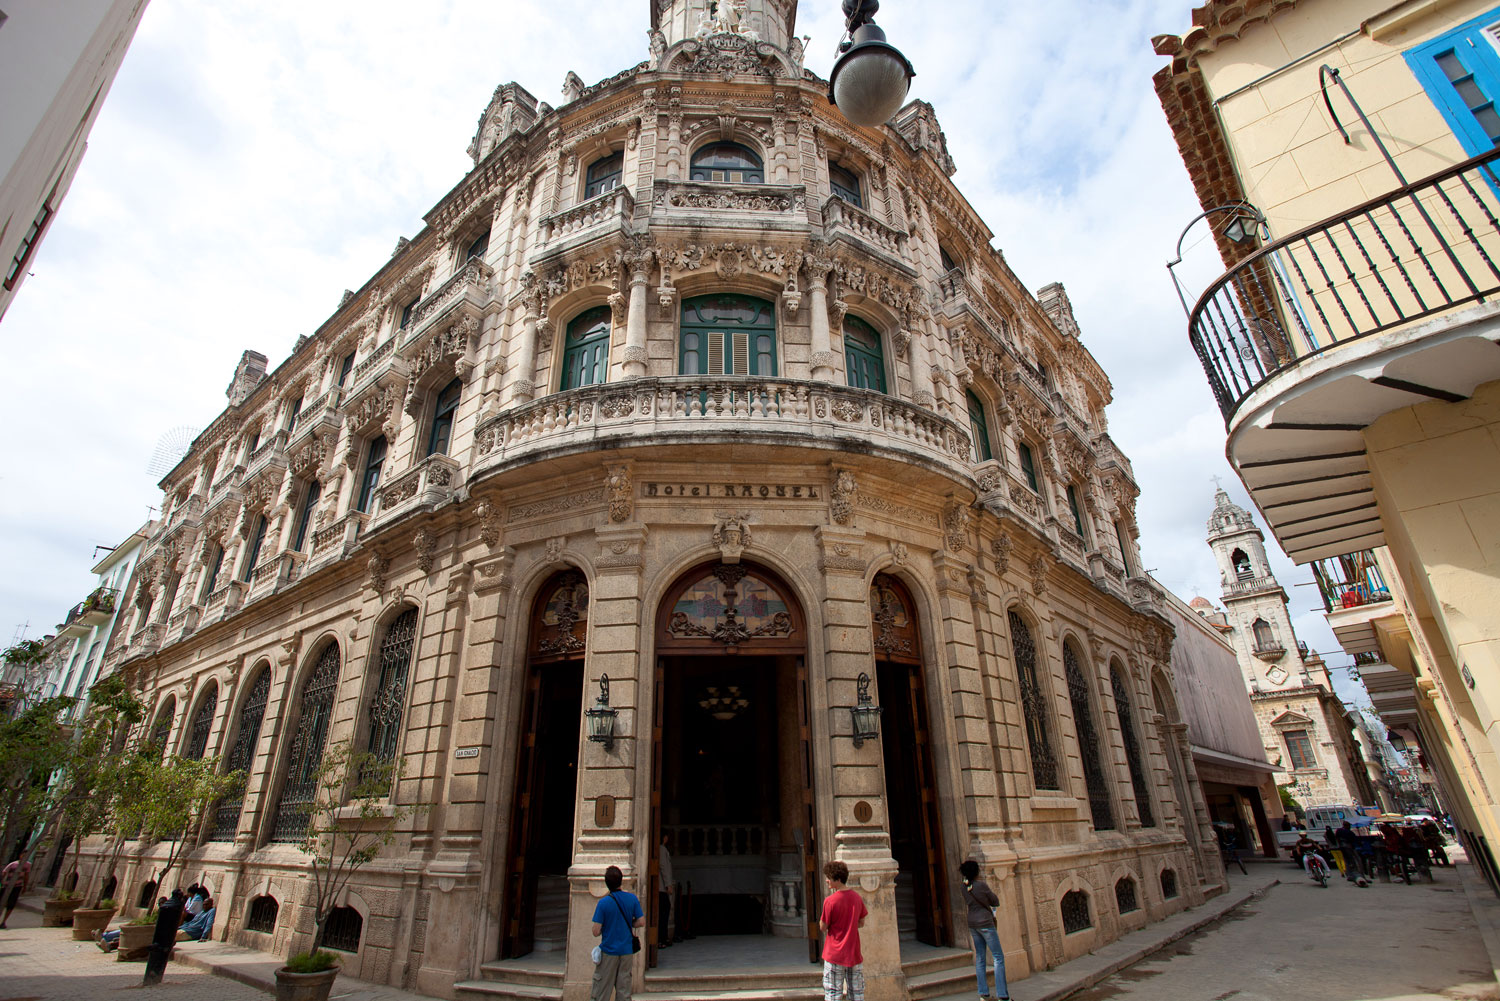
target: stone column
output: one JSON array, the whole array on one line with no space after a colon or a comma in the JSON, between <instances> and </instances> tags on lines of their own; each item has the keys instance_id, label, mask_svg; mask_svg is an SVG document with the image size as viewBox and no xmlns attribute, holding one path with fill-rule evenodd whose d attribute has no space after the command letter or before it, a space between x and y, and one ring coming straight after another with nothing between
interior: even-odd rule
<instances>
[{"instance_id":1,"label":"stone column","mask_svg":"<svg viewBox=\"0 0 1500 1001\"><path fill-rule=\"evenodd\" d=\"M534 381L536 352L541 301L535 290L530 290L523 300L524 311L520 341L517 353L517 368L513 388L513 403L529 403L536 396L536 386Z\"/></svg>"},{"instance_id":2,"label":"stone column","mask_svg":"<svg viewBox=\"0 0 1500 1001\"><path fill-rule=\"evenodd\" d=\"M837 358L832 349L832 339L829 321L827 293L827 278L833 267L832 261L821 256L807 255L804 262L808 275L808 286L811 327L811 353L810 357L811 377L814 381L830 382L834 380Z\"/></svg>"},{"instance_id":3,"label":"stone column","mask_svg":"<svg viewBox=\"0 0 1500 1001\"><path fill-rule=\"evenodd\" d=\"M647 373L647 303L648 269L651 258L650 252L631 255L627 260L631 273L623 367L625 378L630 379L644 377Z\"/></svg>"},{"instance_id":4,"label":"stone column","mask_svg":"<svg viewBox=\"0 0 1500 1001\"><path fill-rule=\"evenodd\" d=\"M920 325L912 329L909 350L909 359L912 387L912 402L919 406L935 410L938 405L932 389L931 369L932 365L928 342L929 333Z\"/></svg>"}]
</instances>

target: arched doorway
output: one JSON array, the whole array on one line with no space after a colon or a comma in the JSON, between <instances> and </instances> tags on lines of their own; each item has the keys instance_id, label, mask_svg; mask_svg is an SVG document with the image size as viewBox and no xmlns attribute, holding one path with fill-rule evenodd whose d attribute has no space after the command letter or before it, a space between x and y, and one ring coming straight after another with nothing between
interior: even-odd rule
<instances>
[{"instance_id":1,"label":"arched doorway","mask_svg":"<svg viewBox=\"0 0 1500 1001\"><path fill-rule=\"evenodd\" d=\"M942 839L937 782L931 740L917 620L910 594L896 578L878 573L870 586L870 606L876 681L883 713L880 727L892 854L897 863L896 902L898 934L935 946L951 946L946 865Z\"/></svg>"},{"instance_id":2,"label":"arched doorway","mask_svg":"<svg viewBox=\"0 0 1500 1001\"><path fill-rule=\"evenodd\" d=\"M571 568L550 578L539 592L530 618L525 690L517 740L516 785L512 805L506 869L505 910L502 926L501 958L516 958L534 951L556 951L566 948L568 904L567 871L572 861L589 596L588 583L581 572Z\"/></svg>"},{"instance_id":3,"label":"arched doorway","mask_svg":"<svg viewBox=\"0 0 1500 1001\"><path fill-rule=\"evenodd\" d=\"M808 900L818 901L804 623L801 607L785 583L770 570L751 564L709 563L686 572L668 591L655 617L657 658L653 687L651 831L653 846L666 843L679 893L672 903L668 933L674 936L766 935L808 939L808 959L817 957L817 921ZM657 965L662 916L656 892L660 855L652 851L646 884L648 965Z\"/></svg>"}]
</instances>

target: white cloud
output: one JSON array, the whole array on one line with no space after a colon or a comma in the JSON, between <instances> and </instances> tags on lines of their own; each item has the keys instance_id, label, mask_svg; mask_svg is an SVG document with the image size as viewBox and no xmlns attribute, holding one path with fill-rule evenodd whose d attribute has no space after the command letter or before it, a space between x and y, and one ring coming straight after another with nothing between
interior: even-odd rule
<instances>
[{"instance_id":1,"label":"white cloud","mask_svg":"<svg viewBox=\"0 0 1500 1001\"><path fill-rule=\"evenodd\" d=\"M554 104L567 69L594 83L645 58L649 0L604 4L573 0L487 0L322 2L153 0L96 128L75 185L0 331L12 361L0 374L0 422L15 430L4 446L6 487L0 499L0 620L44 632L87 592L91 546L116 543L137 526L160 498L145 469L158 435L180 425L205 426L224 405L223 390L242 349L255 347L277 361L333 312L343 288L358 288L470 165L464 150L494 86L512 79ZM1183 597L1218 594L1217 574L1203 537L1216 474L1246 503L1223 457L1223 427L1186 338L1186 325L1165 269L1180 228L1198 209L1151 86L1150 34L1186 28L1190 4L1169 11L1151 0L1000 5L987 0L930 2L889 0L878 20L918 69L912 94L935 104L960 171L955 180L988 222L1013 269L1033 288L1058 279L1068 287L1088 344L1114 382L1111 432L1137 465L1145 563ZM797 31L812 35L807 65L826 78L841 27L837 0L803 2ZM1337 650L1320 616L1299 614L1298 628L1315 649ZM1316 592L1290 585L1311 576L1281 560L1276 566L1301 613ZM1190 295L1213 277L1213 265L1190 276Z\"/></svg>"}]
</instances>

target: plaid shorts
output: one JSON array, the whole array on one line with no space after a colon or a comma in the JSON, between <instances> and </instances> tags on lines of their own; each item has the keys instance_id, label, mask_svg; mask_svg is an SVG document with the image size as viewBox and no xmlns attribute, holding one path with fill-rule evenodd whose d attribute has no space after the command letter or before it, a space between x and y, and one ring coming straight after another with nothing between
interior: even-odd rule
<instances>
[{"instance_id":1,"label":"plaid shorts","mask_svg":"<svg viewBox=\"0 0 1500 1001\"><path fill-rule=\"evenodd\" d=\"M825 960L823 978L824 1001L842 1001L847 987L849 1001L864 1001L865 980L861 964L850 966L841 966Z\"/></svg>"}]
</instances>

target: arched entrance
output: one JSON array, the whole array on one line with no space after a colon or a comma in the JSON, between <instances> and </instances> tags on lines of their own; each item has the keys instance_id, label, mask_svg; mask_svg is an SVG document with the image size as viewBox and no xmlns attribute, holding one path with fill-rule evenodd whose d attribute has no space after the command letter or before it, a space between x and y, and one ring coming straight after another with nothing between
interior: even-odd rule
<instances>
[{"instance_id":1,"label":"arched entrance","mask_svg":"<svg viewBox=\"0 0 1500 1001\"><path fill-rule=\"evenodd\" d=\"M817 922L806 901L818 900L803 612L787 586L773 572L752 564L708 563L686 572L668 591L657 611L653 695L651 828L653 845L667 844L678 889L665 924L656 893L661 855L652 852L646 884L648 965L656 966L663 924L671 937L768 936L808 939L808 959L816 958Z\"/></svg>"},{"instance_id":2,"label":"arched entrance","mask_svg":"<svg viewBox=\"0 0 1500 1001\"><path fill-rule=\"evenodd\" d=\"M877 687L882 708L881 733L892 854L897 863L896 906L899 935L936 946L952 946L948 900L947 873L920 641L914 605L907 589L893 577L878 573L870 586L870 604Z\"/></svg>"},{"instance_id":3,"label":"arched entrance","mask_svg":"<svg viewBox=\"0 0 1500 1001\"><path fill-rule=\"evenodd\" d=\"M517 763L506 868L505 911L502 925L501 958L516 958L534 951L557 951L566 948L568 905L567 872L572 860L589 594L587 582L581 572L572 568L550 578L537 595L530 621L525 691L517 741Z\"/></svg>"}]
</instances>

